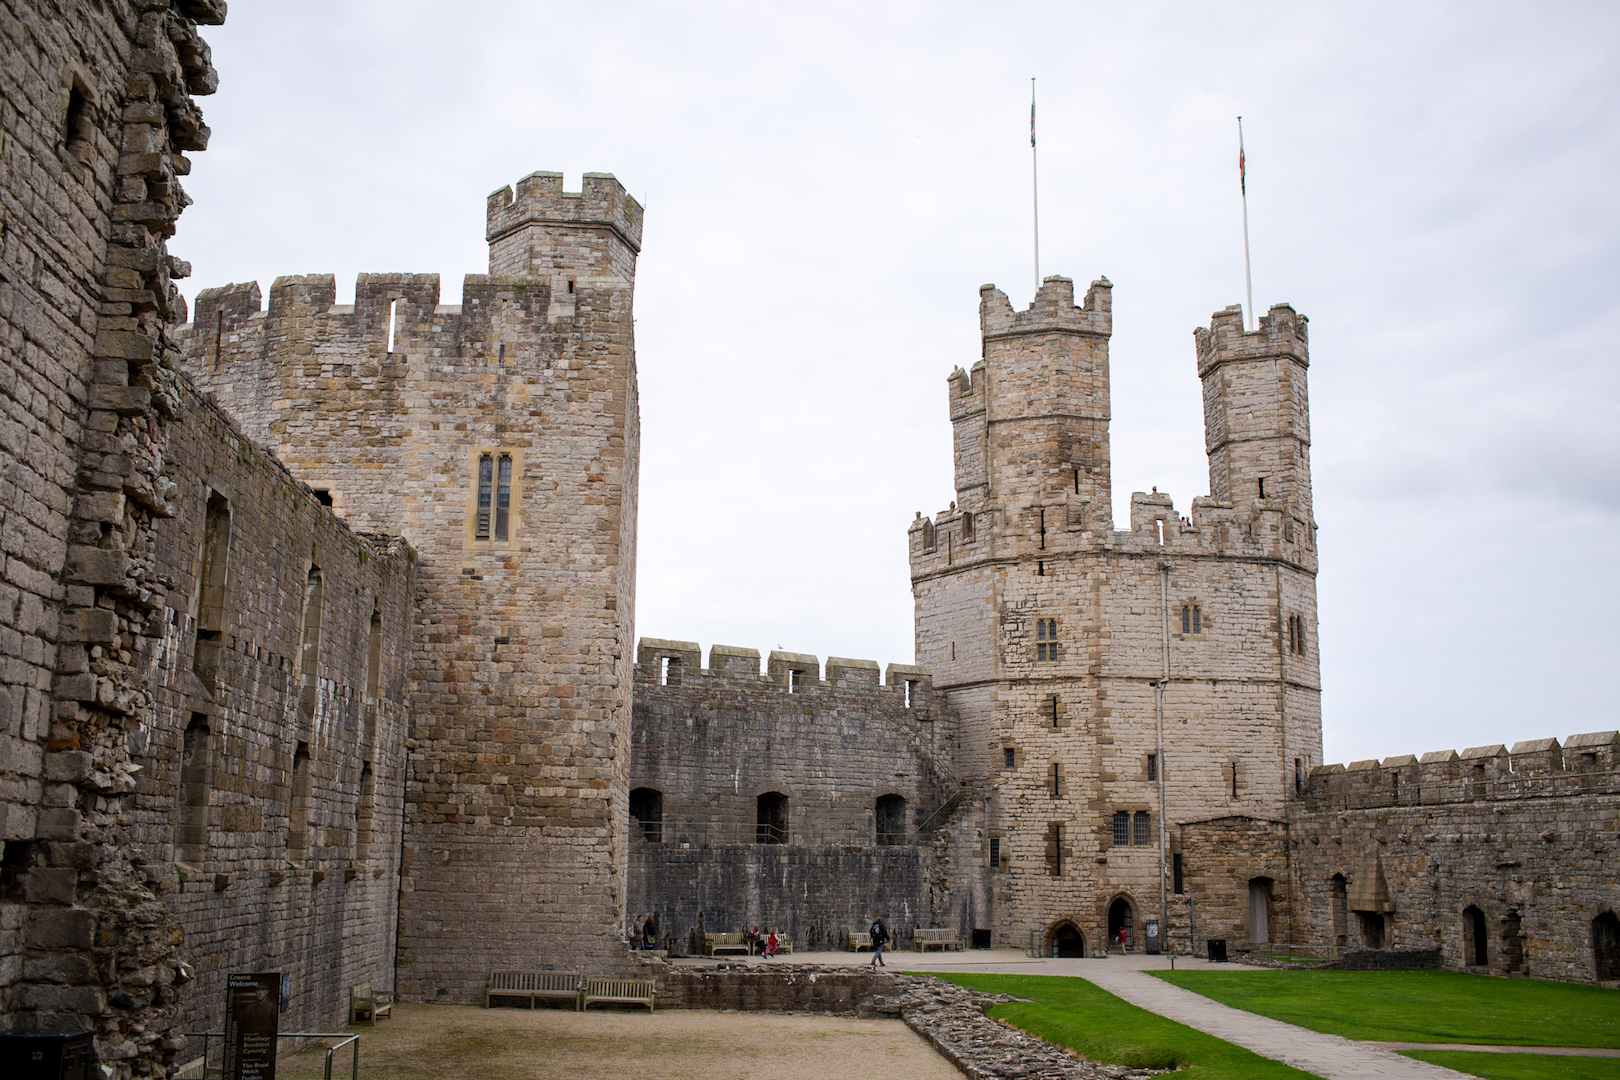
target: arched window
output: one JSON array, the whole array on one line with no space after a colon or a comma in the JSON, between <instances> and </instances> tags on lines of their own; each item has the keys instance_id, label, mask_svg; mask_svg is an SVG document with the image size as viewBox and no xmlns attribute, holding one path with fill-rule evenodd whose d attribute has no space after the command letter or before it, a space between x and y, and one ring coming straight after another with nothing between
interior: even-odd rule
<instances>
[{"instance_id":1,"label":"arched window","mask_svg":"<svg viewBox=\"0 0 1620 1080\"><path fill-rule=\"evenodd\" d=\"M876 799L875 808L876 841L879 846L895 846L904 844L907 840L906 829L906 814L907 800L902 796L890 793Z\"/></svg>"},{"instance_id":2,"label":"arched window","mask_svg":"<svg viewBox=\"0 0 1620 1080\"><path fill-rule=\"evenodd\" d=\"M486 540L491 537L491 517L493 494L493 481L494 463L492 455L484 455L479 459L478 480L476 538Z\"/></svg>"},{"instance_id":3,"label":"arched window","mask_svg":"<svg viewBox=\"0 0 1620 1080\"><path fill-rule=\"evenodd\" d=\"M511 500L512 460L510 456L502 455L498 460L495 517L495 540L504 541L509 539L509 523Z\"/></svg>"},{"instance_id":4,"label":"arched window","mask_svg":"<svg viewBox=\"0 0 1620 1080\"><path fill-rule=\"evenodd\" d=\"M209 809L211 796L211 742L207 716L194 713L183 735L179 779L180 783L179 814L176 836L176 861L197 869L202 869L208 842Z\"/></svg>"},{"instance_id":5,"label":"arched window","mask_svg":"<svg viewBox=\"0 0 1620 1080\"><path fill-rule=\"evenodd\" d=\"M663 804L663 793L656 789L643 787L633 789L629 795L629 812L631 819L638 824L641 838L649 842L658 843L662 842Z\"/></svg>"},{"instance_id":6,"label":"arched window","mask_svg":"<svg viewBox=\"0 0 1620 1080\"><path fill-rule=\"evenodd\" d=\"M1465 965L1482 967L1488 965L1488 933L1484 913L1476 906L1471 905L1463 910L1463 953Z\"/></svg>"},{"instance_id":7,"label":"arched window","mask_svg":"<svg viewBox=\"0 0 1620 1080\"><path fill-rule=\"evenodd\" d=\"M788 842L788 797L780 792L773 791L758 795L756 802L756 842L764 844L784 844Z\"/></svg>"}]
</instances>

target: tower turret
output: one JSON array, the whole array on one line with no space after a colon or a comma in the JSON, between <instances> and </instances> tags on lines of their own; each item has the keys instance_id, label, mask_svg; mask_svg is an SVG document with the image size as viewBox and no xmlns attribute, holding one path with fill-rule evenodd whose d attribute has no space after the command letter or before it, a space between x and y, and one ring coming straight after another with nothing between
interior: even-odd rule
<instances>
[{"instance_id":1,"label":"tower turret","mask_svg":"<svg viewBox=\"0 0 1620 1080\"><path fill-rule=\"evenodd\" d=\"M1234 305L1214 314L1209 328L1195 329L1199 375L1202 381L1211 496L1218 501L1247 505L1257 499L1290 505L1307 524L1311 521L1310 437L1307 389L1308 348L1307 319L1287 304L1273 305L1253 332L1243 330L1242 308Z\"/></svg>"},{"instance_id":2,"label":"tower turret","mask_svg":"<svg viewBox=\"0 0 1620 1080\"><path fill-rule=\"evenodd\" d=\"M490 276L499 279L554 280L563 294L579 275L600 275L606 272L632 283L642 238L643 208L610 173L585 173L581 192L564 192L562 172L533 172L516 183L493 192L488 199L486 238L490 246Z\"/></svg>"}]
</instances>

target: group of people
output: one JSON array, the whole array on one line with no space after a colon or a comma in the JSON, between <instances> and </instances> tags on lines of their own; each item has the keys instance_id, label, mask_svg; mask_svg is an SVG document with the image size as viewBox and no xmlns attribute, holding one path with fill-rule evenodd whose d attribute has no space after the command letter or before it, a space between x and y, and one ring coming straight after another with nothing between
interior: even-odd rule
<instances>
[{"instance_id":1,"label":"group of people","mask_svg":"<svg viewBox=\"0 0 1620 1080\"><path fill-rule=\"evenodd\" d=\"M630 949L635 950L650 950L659 948L659 928L656 912L645 916L637 916L629 928Z\"/></svg>"},{"instance_id":2,"label":"group of people","mask_svg":"<svg viewBox=\"0 0 1620 1080\"><path fill-rule=\"evenodd\" d=\"M744 932L750 949L750 954L759 951L763 957L770 958L776 955L780 946L779 932L775 927L771 927L765 935L761 936L759 926L755 925Z\"/></svg>"}]
</instances>

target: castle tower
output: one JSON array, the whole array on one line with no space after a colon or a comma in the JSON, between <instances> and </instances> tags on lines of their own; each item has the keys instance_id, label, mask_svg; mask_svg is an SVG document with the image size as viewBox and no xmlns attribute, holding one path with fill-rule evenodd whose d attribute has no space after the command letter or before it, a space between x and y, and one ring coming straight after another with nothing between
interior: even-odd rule
<instances>
[{"instance_id":1,"label":"castle tower","mask_svg":"<svg viewBox=\"0 0 1620 1080\"><path fill-rule=\"evenodd\" d=\"M1244 332L1241 307L1234 306L1213 315L1211 328L1197 330L1198 372L1203 388L1211 496L1217 500L1237 503L1259 498L1290 506L1305 520L1311 519L1310 440L1306 375L1308 364L1307 320L1284 304L1273 305L1256 332Z\"/></svg>"},{"instance_id":2,"label":"castle tower","mask_svg":"<svg viewBox=\"0 0 1620 1080\"><path fill-rule=\"evenodd\" d=\"M1115 529L1110 504L1108 340L1111 333L1111 285L1100 278L1077 306L1068 280L1048 277L1028 311L1016 312L993 286L981 290L982 361L948 378L958 500L933 518L918 517L909 530L918 664L928 668L958 717L958 770L968 784L952 825L953 901L962 933L990 931L997 944L1070 952L1138 939L1150 918L1188 946L1186 901L1160 901L1161 867L1179 883L1197 882L1200 932L1238 939L1250 914L1252 881L1279 936L1289 915L1286 854L1278 823L1306 770L1320 761L1320 710L1315 648L1315 561L1306 458L1303 319L1281 306L1250 336L1225 312L1199 333L1199 372L1205 378L1213 493L1182 516L1167 493L1133 493L1130 528ZM1243 494L1266 476L1266 496Z\"/></svg>"},{"instance_id":3,"label":"castle tower","mask_svg":"<svg viewBox=\"0 0 1620 1080\"><path fill-rule=\"evenodd\" d=\"M488 198L489 275L468 275L461 306L440 305L436 275L372 274L359 279L354 308L337 307L330 276L278 279L263 313L254 290L233 287L201 293L187 347L190 372L357 530L403 534L420 555L412 666L412 735L399 926L399 992L408 999L477 1001L489 970L521 964L610 970L627 959L623 942L639 427L631 304L643 211L610 174L586 174L582 192L563 192L560 173L536 173Z\"/></svg>"}]
</instances>

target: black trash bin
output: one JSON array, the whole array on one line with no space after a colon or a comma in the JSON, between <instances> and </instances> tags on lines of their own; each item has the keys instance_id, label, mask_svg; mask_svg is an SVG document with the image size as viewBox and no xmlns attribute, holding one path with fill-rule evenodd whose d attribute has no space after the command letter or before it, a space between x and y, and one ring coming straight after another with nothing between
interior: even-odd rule
<instances>
[{"instance_id":1,"label":"black trash bin","mask_svg":"<svg viewBox=\"0 0 1620 1080\"><path fill-rule=\"evenodd\" d=\"M1227 949L1227 941L1223 939L1207 939L1208 960L1213 963L1221 963L1228 962Z\"/></svg>"},{"instance_id":2,"label":"black trash bin","mask_svg":"<svg viewBox=\"0 0 1620 1080\"><path fill-rule=\"evenodd\" d=\"M92 1033L88 1031L76 1032L49 1032L0 1035L0 1075L9 1080L91 1080L96 1058Z\"/></svg>"}]
</instances>

